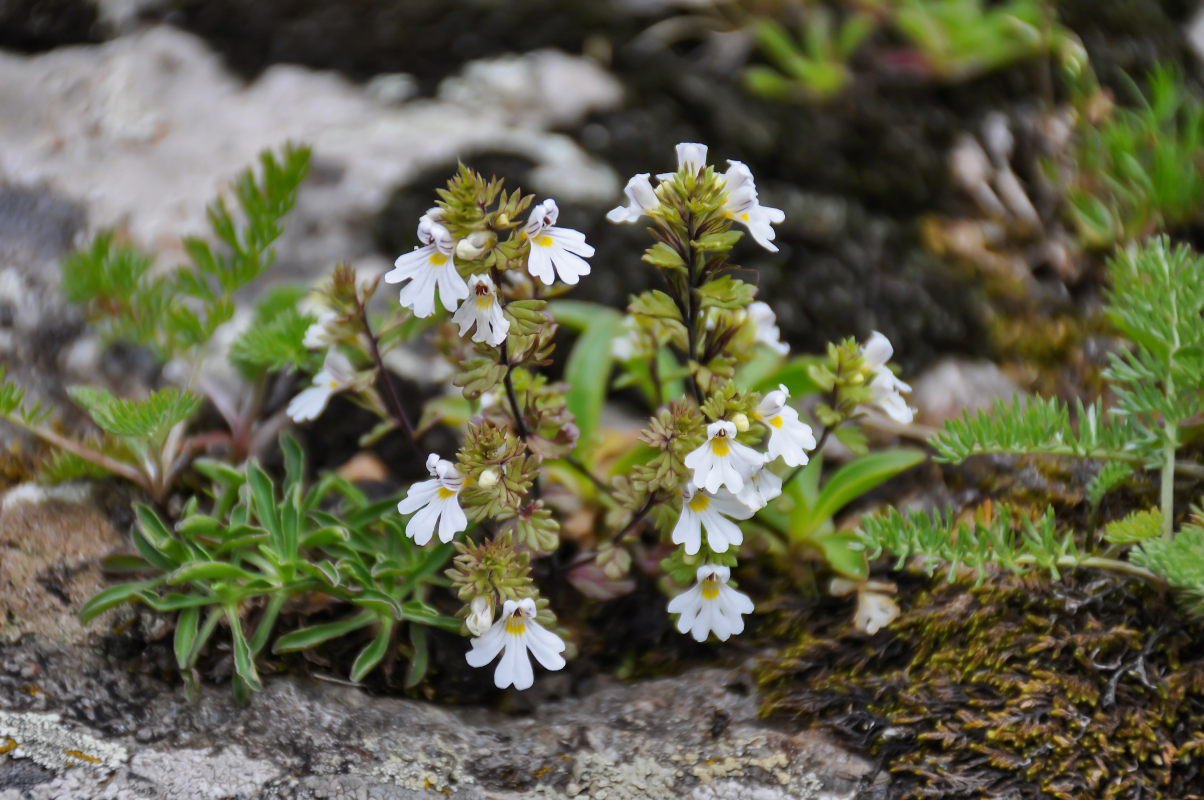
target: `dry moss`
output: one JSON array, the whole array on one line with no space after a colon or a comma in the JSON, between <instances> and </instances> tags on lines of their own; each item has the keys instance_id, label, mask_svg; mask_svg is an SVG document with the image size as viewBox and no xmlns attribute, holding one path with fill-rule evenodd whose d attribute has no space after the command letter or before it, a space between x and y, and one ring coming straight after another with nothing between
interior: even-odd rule
<instances>
[{"instance_id":1,"label":"dry moss","mask_svg":"<svg viewBox=\"0 0 1204 800\"><path fill-rule=\"evenodd\" d=\"M1180 800L1204 797L1204 632L1177 613L1172 600L1142 585L1101 577L1052 585L1034 578L1000 577L977 589L947 584L921 590L894 626L872 638L806 623L798 643L764 665L760 684L767 693L762 712L820 720L848 742L877 756L891 776L891 798L1162 798Z\"/></svg>"}]
</instances>

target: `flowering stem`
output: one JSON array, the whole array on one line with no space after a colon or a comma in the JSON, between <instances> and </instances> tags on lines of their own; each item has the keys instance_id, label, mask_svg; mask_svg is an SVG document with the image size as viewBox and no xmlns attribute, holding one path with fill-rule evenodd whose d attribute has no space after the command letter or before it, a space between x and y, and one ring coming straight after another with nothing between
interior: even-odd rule
<instances>
[{"instance_id":1,"label":"flowering stem","mask_svg":"<svg viewBox=\"0 0 1204 800\"><path fill-rule=\"evenodd\" d=\"M625 527L615 534L612 538L612 542L616 543L622 540L625 536L636 528L651 511L659 500L658 493L654 492L645 501Z\"/></svg>"},{"instance_id":2,"label":"flowering stem","mask_svg":"<svg viewBox=\"0 0 1204 800\"><path fill-rule=\"evenodd\" d=\"M500 348L499 363L505 366L504 384L507 396L515 422L517 431L521 439L526 442L529 436L529 431L526 425L512 381L512 372L513 366L510 362L508 352L508 340L503 340Z\"/></svg>"},{"instance_id":3,"label":"flowering stem","mask_svg":"<svg viewBox=\"0 0 1204 800\"><path fill-rule=\"evenodd\" d=\"M385 367L378 345L378 339L371 327L367 314L366 305L357 298L357 303L361 322L369 344L369 348L379 374L386 388L386 395L393 421L402 429L412 447L417 447L415 431L406 414L389 373Z\"/></svg>"},{"instance_id":4,"label":"flowering stem","mask_svg":"<svg viewBox=\"0 0 1204 800\"><path fill-rule=\"evenodd\" d=\"M575 456L569 455L563 459L568 465L577 471L586 478L607 498L611 500L614 499L609 486L599 478L593 474L591 470Z\"/></svg>"}]
</instances>

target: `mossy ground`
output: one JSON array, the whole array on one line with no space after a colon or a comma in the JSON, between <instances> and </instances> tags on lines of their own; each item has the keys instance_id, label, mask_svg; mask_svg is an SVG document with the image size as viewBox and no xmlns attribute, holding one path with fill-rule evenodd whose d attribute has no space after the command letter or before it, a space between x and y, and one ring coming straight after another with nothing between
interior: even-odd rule
<instances>
[{"instance_id":1,"label":"mossy ground","mask_svg":"<svg viewBox=\"0 0 1204 800\"><path fill-rule=\"evenodd\" d=\"M903 615L873 638L851 632L840 613L782 608L777 624L795 632L795 643L764 664L760 677L766 714L811 720L878 759L891 778L890 798L1163 798L1181 800L1204 797L1204 639L1199 624L1185 618L1168 595L1143 584L1095 574L1074 576L1055 584L1034 577L998 576L978 587L917 579L903 597Z\"/></svg>"}]
</instances>

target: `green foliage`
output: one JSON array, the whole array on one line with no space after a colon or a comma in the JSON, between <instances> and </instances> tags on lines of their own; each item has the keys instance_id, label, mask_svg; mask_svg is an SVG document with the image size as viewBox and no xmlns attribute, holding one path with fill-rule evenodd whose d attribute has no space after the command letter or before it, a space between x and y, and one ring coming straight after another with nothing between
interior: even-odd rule
<instances>
[{"instance_id":1,"label":"green foliage","mask_svg":"<svg viewBox=\"0 0 1204 800\"><path fill-rule=\"evenodd\" d=\"M1198 510L1193 522L1182 527L1173 538L1145 534L1130 556L1133 563L1146 568L1163 578L1178 594L1185 607L1196 617L1204 617L1204 517Z\"/></svg>"},{"instance_id":2,"label":"green foliage","mask_svg":"<svg viewBox=\"0 0 1204 800\"><path fill-rule=\"evenodd\" d=\"M978 583L997 568L1021 573L1032 568L1044 570L1057 579L1063 570L1082 564L1088 557L1080 552L1072 532L1058 534L1052 509L1036 521L1023 516L1016 517L1006 506L989 519L955 520L951 512L932 514L914 511L905 515L893 509L883 516L862 518L860 533L870 559L874 559L885 553L895 556L899 569L914 557L930 575L939 567L948 567L948 580L953 581L962 567L975 571Z\"/></svg>"},{"instance_id":3,"label":"green foliage","mask_svg":"<svg viewBox=\"0 0 1204 800\"><path fill-rule=\"evenodd\" d=\"M1071 455L1086 458L1133 460L1143 458L1134 426L1127 420L1107 419L1100 403L1084 406L1080 401L1071 406L1057 399L1036 397L1023 400L1015 397L1009 405L997 399L992 409L964 414L961 419L947 421L930 442L939 461L958 463L972 456L987 454L1018 454Z\"/></svg>"},{"instance_id":4,"label":"green foliage","mask_svg":"<svg viewBox=\"0 0 1204 800\"><path fill-rule=\"evenodd\" d=\"M161 441L174 426L189 419L200 407L201 397L170 387L153 392L142 400L129 400L116 397L104 389L78 386L69 388L70 397L85 410L96 424L104 431L115 436L133 439L145 439L154 442Z\"/></svg>"},{"instance_id":5,"label":"green foliage","mask_svg":"<svg viewBox=\"0 0 1204 800\"><path fill-rule=\"evenodd\" d=\"M933 74L945 80L962 81L1047 53L1061 46L1061 40L1071 35L1052 20L1052 11L1044 0L1009 0L989 3L984 0L899 0L892 23L901 35L923 53Z\"/></svg>"},{"instance_id":6,"label":"green foliage","mask_svg":"<svg viewBox=\"0 0 1204 800\"><path fill-rule=\"evenodd\" d=\"M183 245L192 263L161 276L151 270L153 259L105 232L90 245L64 261L63 288L68 299L83 306L88 317L109 340L124 339L152 347L164 360L177 356L192 357L233 313L233 294L259 276L273 261L272 245L282 232L282 219L295 203L298 187L308 171L309 149L287 145L278 156L267 151L261 155L259 174L249 169L238 176L233 187L239 210L233 213L221 197L208 208L209 223L225 251L216 251L209 243L197 237L186 238Z\"/></svg>"},{"instance_id":7,"label":"green foliage","mask_svg":"<svg viewBox=\"0 0 1204 800\"><path fill-rule=\"evenodd\" d=\"M1137 442L1155 442L1177 448L1179 426L1204 409L1204 260L1184 244L1172 249L1167 237L1157 237L1134 251L1121 250L1109 262L1108 271L1112 285L1109 291L1107 314L1112 324L1135 346L1118 354L1112 354L1106 375L1117 397L1116 412L1133 421L1138 428Z\"/></svg>"},{"instance_id":8,"label":"green foliage","mask_svg":"<svg viewBox=\"0 0 1204 800\"><path fill-rule=\"evenodd\" d=\"M50 410L37 401L27 406L25 400L25 390L21 387L8 380L5 366L0 363L0 415L25 427L38 425L49 416Z\"/></svg>"},{"instance_id":9,"label":"green foliage","mask_svg":"<svg viewBox=\"0 0 1204 800\"><path fill-rule=\"evenodd\" d=\"M360 680L381 660L382 648L394 644L403 655L406 648L392 639L399 626L459 628L458 621L435 610L425 599L430 586L442 583L436 575L451 556L451 545L418 548L405 537L400 519L388 514L398 498L374 502L342 478L328 474L307 489L303 484L304 461L295 439L282 439L286 463L285 479L279 487L254 460L238 470L215 462L203 462L198 469L214 482L207 511L194 498L187 503L178 523L171 527L150 507L137 505L138 524L132 535L141 559L141 579L106 589L84 605L79 614L85 622L122 603L138 602L165 613L178 613L175 643L178 667L189 677L221 622L230 632L239 692L262 686L256 660L264 652L288 600L305 597L312 608L322 606L316 600L325 596L327 606L347 608L351 616L337 623L303 627L280 636L272 650L282 653L308 647L371 625L377 632L354 663L352 680ZM250 627L252 608L263 608Z\"/></svg>"},{"instance_id":10,"label":"green foliage","mask_svg":"<svg viewBox=\"0 0 1204 800\"><path fill-rule=\"evenodd\" d=\"M757 46L774 67L757 65L747 68L742 75L745 86L750 92L774 100L797 100L824 101L841 93L853 76L848 65L856 51L875 31L878 26L875 14L857 10L840 21L831 9L815 4L805 11L799 26L797 39L776 20L765 18L755 20L753 30Z\"/></svg>"},{"instance_id":11,"label":"green foliage","mask_svg":"<svg viewBox=\"0 0 1204 800\"><path fill-rule=\"evenodd\" d=\"M989 564L1006 569L1042 567L1057 578L1059 569L1088 566L1128 573L1177 588L1193 612L1204 608L1204 549L1196 545L1200 531L1195 521L1174 534L1176 475L1204 479L1200 464L1177 461L1177 450L1199 430L1204 403L1204 261L1185 246L1173 248L1164 236L1119 252L1110 262L1106 315L1129 345L1111 356L1105 374L1116 404L1106 410L1101 403L1071 407L1059 401L1036 399L949 421L931 441L939 460L954 462L985 453L1066 456L1106 461L1086 488L1087 502L1094 512L1107 493L1121 486L1139 470L1158 470L1160 489L1160 508L1137 510L1104 526L1103 539L1116 547L1129 548L1129 561L1080 549L1086 537L1069 530L1057 534L1051 506L1038 524L1026 519L1016 522L1006 509L992 520L954 523L952 515L892 514L862 522L861 535L872 556L885 551L898 556L900 567L909 556L921 556L930 570L935 563L949 563L951 577L960 565L977 569L980 581Z\"/></svg>"},{"instance_id":12,"label":"green foliage","mask_svg":"<svg viewBox=\"0 0 1204 800\"><path fill-rule=\"evenodd\" d=\"M1135 108L1116 108L1098 124L1083 126L1079 134L1068 198L1074 220L1085 243L1098 249L1133 241L1167 228L1180 228L1198 220L1204 201L1204 172L1200 171L1204 152L1204 105L1179 71L1159 66L1149 76L1144 93L1132 84Z\"/></svg>"}]
</instances>

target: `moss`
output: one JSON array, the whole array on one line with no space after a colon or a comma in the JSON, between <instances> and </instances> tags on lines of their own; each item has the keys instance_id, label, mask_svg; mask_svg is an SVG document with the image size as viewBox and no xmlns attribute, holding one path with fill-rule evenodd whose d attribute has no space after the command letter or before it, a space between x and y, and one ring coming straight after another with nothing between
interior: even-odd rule
<instances>
[{"instance_id":1,"label":"moss","mask_svg":"<svg viewBox=\"0 0 1204 800\"><path fill-rule=\"evenodd\" d=\"M1204 648L1200 631L1175 613L1172 599L1142 585L1096 577L1053 585L1028 577L997 577L980 588L946 584L922 589L894 626L870 638L805 622L796 644L763 665L764 713L817 719L853 745L875 754L890 772L892 798L1123 798L1199 798L1202 779L1197 757L1204 745Z\"/></svg>"}]
</instances>

